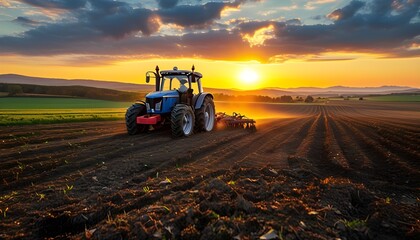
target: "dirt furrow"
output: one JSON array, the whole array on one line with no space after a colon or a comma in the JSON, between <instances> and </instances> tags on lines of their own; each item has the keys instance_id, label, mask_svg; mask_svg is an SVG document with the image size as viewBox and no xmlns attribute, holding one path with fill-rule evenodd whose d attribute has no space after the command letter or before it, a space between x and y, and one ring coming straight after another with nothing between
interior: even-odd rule
<instances>
[{"instance_id":1,"label":"dirt furrow","mask_svg":"<svg viewBox=\"0 0 420 240\"><path fill-rule=\"evenodd\" d=\"M374 139L383 150L388 152L391 157L392 154L392 158L397 158L397 162L405 168L420 171L420 166L418 162L412 160L416 159L420 159L419 146L409 146L412 145L408 142L412 139L408 137L403 142L399 142L395 136L405 133L404 128L400 129L397 133L392 134L385 137L382 131L385 127L380 125L377 125L373 127L368 125L362 124L357 121L350 121L356 128L365 133L369 133L369 136Z\"/></svg>"},{"instance_id":2,"label":"dirt furrow","mask_svg":"<svg viewBox=\"0 0 420 240\"><path fill-rule=\"evenodd\" d=\"M326 135L325 144L326 152L327 150L328 159L333 165L338 166L344 170L349 170L349 161L345 156L343 153L343 149L345 146L339 144L337 140L337 137L333 130L331 125L333 124L334 119L335 118L330 116L329 109L326 108L324 114L324 119Z\"/></svg>"},{"instance_id":3,"label":"dirt furrow","mask_svg":"<svg viewBox=\"0 0 420 240\"><path fill-rule=\"evenodd\" d=\"M368 134L372 134L369 132L364 132L357 128L352 122L346 121L346 123L349 128L354 134L353 134L357 142L359 142L362 147L363 145L363 151L368 157L372 162L375 175L380 176L384 179L383 180L403 185L406 184L412 185L418 183L418 174L405 164L399 161L397 156L394 154L392 154L381 146L377 144L375 140ZM404 177L398 175L402 172L406 174Z\"/></svg>"},{"instance_id":4,"label":"dirt furrow","mask_svg":"<svg viewBox=\"0 0 420 240\"><path fill-rule=\"evenodd\" d=\"M360 147L360 146L353 136L354 133L347 128L347 121L344 121L340 118L336 118L331 124L333 130L338 137L337 140L338 144L343 147L343 153L349 161L350 168L354 170L372 168L372 163L370 159L364 154Z\"/></svg>"}]
</instances>

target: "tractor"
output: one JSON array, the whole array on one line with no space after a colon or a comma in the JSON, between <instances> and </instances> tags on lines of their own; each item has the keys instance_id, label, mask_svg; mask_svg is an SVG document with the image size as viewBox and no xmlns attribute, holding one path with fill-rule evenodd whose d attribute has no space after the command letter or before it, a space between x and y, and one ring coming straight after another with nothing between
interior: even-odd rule
<instances>
[{"instance_id":1,"label":"tractor","mask_svg":"<svg viewBox=\"0 0 420 240\"><path fill-rule=\"evenodd\" d=\"M158 71L160 67L156 66L155 72L149 70L146 74L146 81L148 84L153 77L155 80L155 91L146 95L146 101L138 101L127 109L125 117L127 130L128 134L133 135L162 127L170 124L173 137L187 137L191 135L195 132L208 132L213 130L215 123L215 107L212 94L204 92L201 83L202 74L194 71L195 68L193 64L192 71L186 70L180 70L176 67L171 70Z\"/></svg>"}]
</instances>

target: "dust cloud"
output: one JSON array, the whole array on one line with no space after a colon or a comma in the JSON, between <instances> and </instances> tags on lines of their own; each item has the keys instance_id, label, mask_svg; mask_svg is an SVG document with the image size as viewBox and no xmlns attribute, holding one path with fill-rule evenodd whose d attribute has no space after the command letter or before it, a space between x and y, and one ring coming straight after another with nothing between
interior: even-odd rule
<instances>
[{"instance_id":1,"label":"dust cloud","mask_svg":"<svg viewBox=\"0 0 420 240\"><path fill-rule=\"evenodd\" d=\"M256 119L266 119L291 118L303 115L305 114L299 110L300 106L295 106L288 104L265 103L257 102L236 102L216 101L215 104L216 108L216 112L223 112L230 115L234 112L244 115L249 118Z\"/></svg>"}]
</instances>

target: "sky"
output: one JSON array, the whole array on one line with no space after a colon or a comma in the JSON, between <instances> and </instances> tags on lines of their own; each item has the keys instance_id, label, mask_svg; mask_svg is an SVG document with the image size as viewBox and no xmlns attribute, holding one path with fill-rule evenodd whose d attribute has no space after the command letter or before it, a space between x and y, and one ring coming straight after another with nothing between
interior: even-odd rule
<instances>
[{"instance_id":1,"label":"sky","mask_svg":"<svg viewBox=\"0 0 420 240\"><path fill-rule=\"evenodd\" d=\"M134 83L145 83L145 72L159 65L160 69L172 69L175 65L180 69L190 69L194 63L196 71L203 73L203 85L208 87L223 88L250 89L274 87L289 88L305 86L324 87L341 85L357 87L391 85L420 87L420 0L189 0L36 0L0 0L0 74L10 73L41 77L107 80Z\"/></svg>"}]
</instances>

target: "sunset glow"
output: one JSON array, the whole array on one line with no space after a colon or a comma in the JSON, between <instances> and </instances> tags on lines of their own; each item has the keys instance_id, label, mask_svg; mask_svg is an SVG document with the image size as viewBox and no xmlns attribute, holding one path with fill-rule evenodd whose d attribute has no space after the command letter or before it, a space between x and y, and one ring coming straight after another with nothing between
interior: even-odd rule
<instances>
[{"instance_id":1,"label":"sunset glow","mask_svg":"<svg viewBox=\"0 0 420 240\"><path fill-rule=\"evenodd\" d=\"M258 73L251 69L245 69L241 71L239 75L239 81L243 88L247 88L247 89L251 88L255 88L256 85L259 78Z\"/></svg>"},{"instance_id":2,"label":"sunset glow","mask_svg":"<svg viewBox=\"0 0 420 240\"><path fill-rule=\"evenodd\" d=\"M198 1L182 0L160 1L151 0L140 3L133 0L113 1L109 0L49 1L21 0L17 1L3 0L0 4L0 74L10 73L41 77L73 79L91 79L138 83L144 83L144 73L158 65L162 69L172 69L174 65L182 69L190 69L193 64L204 76L203 80L206 87L248 89L274 87L284 88L306 86L325 87L337 85L354 86L368 86L399 85L420 87L420 47L419 1L402 1L397 4L389 1L372 0L360 1L341 0L281 1L274 0L258 1L243 0L237 1Z\"/></svg>"}]
</instances>

